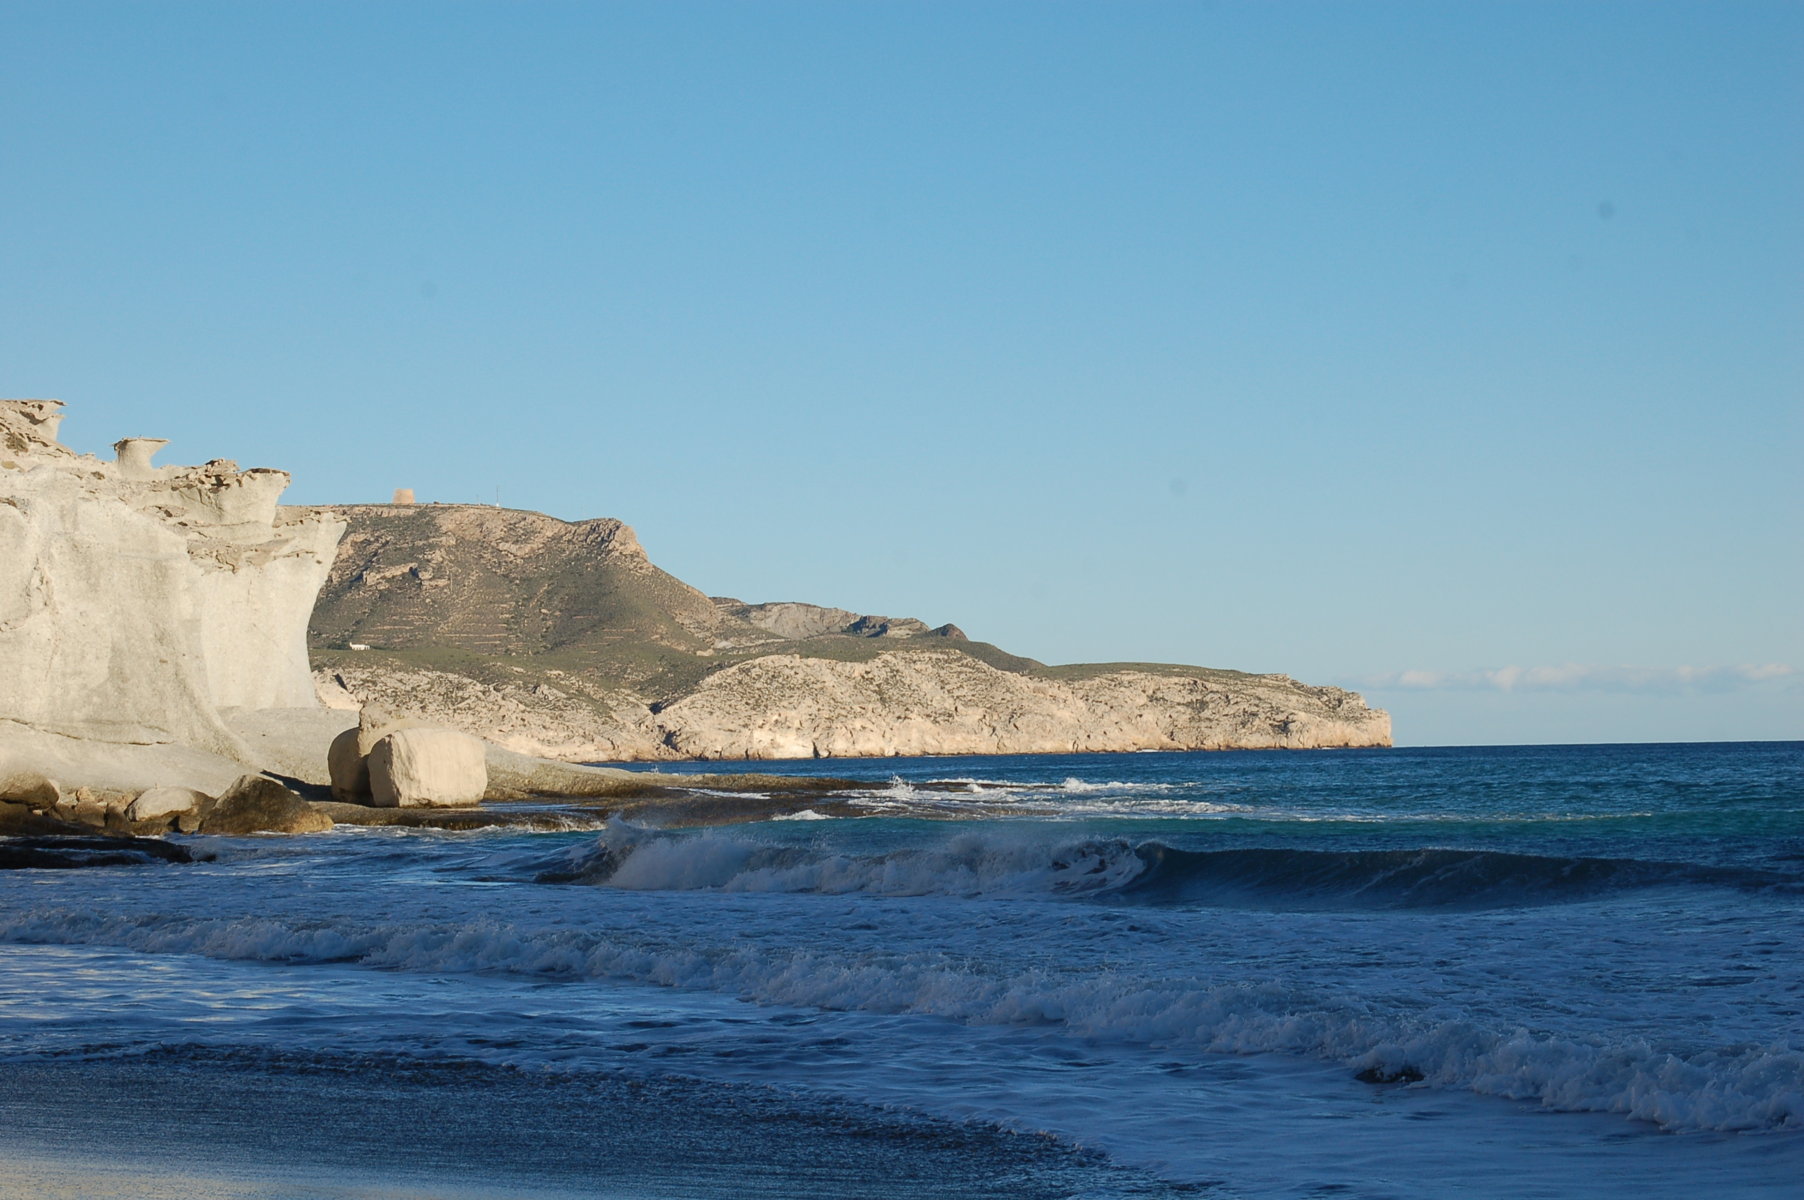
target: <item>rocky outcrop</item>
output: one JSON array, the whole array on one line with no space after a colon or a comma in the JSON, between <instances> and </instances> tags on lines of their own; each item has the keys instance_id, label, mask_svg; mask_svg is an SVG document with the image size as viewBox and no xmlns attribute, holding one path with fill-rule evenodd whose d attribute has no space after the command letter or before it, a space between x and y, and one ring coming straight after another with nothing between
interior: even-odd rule
<instances>
[{"instance_id":1,"label":"rocky outcrop","mask_svg":"<svg viewBox=\"0 0 1804 1200\"><path fill-rule=\"evenodd\" d=\"M237 836L264 832L287 833L330 832L334 823L330 817L318 811L305 800L274 780L259 775L247 775L237 781L213 802L203 815L199 829L201 833Z\"/></svg>"},{"instance_id":2,"label":"rocky outcrop","mask_svg":"<svg viewBox=\"0 0 1804 1200\"><path fill-rule=\"evenodd\" d=\"M477 505L365 505L336 508L351 525L311 623L319 689L328 704L355 710L366 703L483 738L518 753L590 762L674 759L1363 746L1390 744L1390 718L1348 691L1303 685L1285 677L1152 664L1052 668L967 638L957 627L796 602L753 604L699 592L652 565L631 529L610 519L577 522Z\"/></svg>"},{"instance_id":3,"label":"rocky outcrop","mask_svg":"<svg viewBox=\"0 0 1804 1200\"><path fill-rule=\"evenodd\" d=\"M660 736L650 721L648 701L627 693L591 694L559 667L492 682L450 671L400 664L383 656L359 655L355 661L319 669L315 681L329 702L355 708L366 702L393 713L406 713L426 723L463 730L519 754L570 761L634 761L671 756L659 750Z\"/></svg>"},{"instance_id":4,"label":"rocky outcrop","mask_svg":"<svg viewBox=\"0 0 1804 1200\"><path fill-rule=\"evenodd\" d=\"M777 602L746 604L733 598L715 597L713 602L723 615L730 619L743 621L785 640L805 640L825 636L840 635L864 638L905 638L921 636L935 636L964 639L965 634L955 626L946 625L931 629L925 621L914 618L859 614L847 610L796 602Z\"/></svg>"},{"instance_id":5,"label":"rocky outcrop","mask_svg":"<svg viewBox=\"0 0 1804 1200\"><path fill-rule=\"evenodd\" d=\"M368 703L480 737L520 753L581 761L636 761L691 757L964 753L1389 744L1388 718L1349 694L1265 676L1190 668L1053 669L968 639L957 627L793 602L753 604L697 592L653 567L630 530L614 521L563 523L547 516L470 506L354 506L337 510L352 524L312 627L323 665L315 680L328 704L354 709Z\"/></svg>"},{"instance_id":6,"label":"rocky outcrop","mask_svg":"<svg viewBox=\"0 0 1804 1200\"><path fill-rule=\"evenodd\" d=\"M277 502L289 476L269 468L244 471L222 459L197 467L155 467L159 439L122 439L112 463L77 454L56 440L62 405L50 400L0 401L0 757L31 758L34 734L116 746L176 746L246 764L252 755L221 719L225 709L316 705L305 640L306 619L343 527L341 519L312 510L283 509Z\"/></svg>"}]
</instances>

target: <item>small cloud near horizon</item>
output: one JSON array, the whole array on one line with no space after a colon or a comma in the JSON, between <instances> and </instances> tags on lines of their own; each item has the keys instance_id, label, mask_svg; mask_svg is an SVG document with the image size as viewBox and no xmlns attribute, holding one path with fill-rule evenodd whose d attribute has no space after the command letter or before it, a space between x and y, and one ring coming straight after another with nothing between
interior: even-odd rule
<instances>
[{"instance_id":1,"label":"small cloud near horizon","mask_svg":"<svg viewBox=\"0 0 1804 1200\"><path fill-rule=\"evenodd\" d=\"M1459 671L1407 670L1363 677L1356 686L1372 689L1491 691L1545 691L1664 692L1697 690L1724 691L1798 678L1798 671L1788 664L1771 663L1702 667L1651 667L1573 664L1528 667L1510 666L1487 670Z\"/></svg>"}]
</instances>

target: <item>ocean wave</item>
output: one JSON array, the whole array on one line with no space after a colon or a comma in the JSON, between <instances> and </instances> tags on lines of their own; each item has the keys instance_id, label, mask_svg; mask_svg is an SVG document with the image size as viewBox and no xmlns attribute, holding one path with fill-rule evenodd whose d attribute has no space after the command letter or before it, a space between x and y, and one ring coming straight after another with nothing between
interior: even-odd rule
<instances>
[{"instance_id":1,"label":"ocean wave","mask_svg":"<svg viewBox=\"0 0 1804 1200\"><path fill-rule=\"evenodd\" d=\"M1441 1019L1289 981L1213 983L1199 978L1155 978L1121 970L1075 976L1051 969L991 971L980 961L929 950L841 952L732 945L676 945L638 939L629 931L537 926L498 921L386 921L351 918L128 916L66 910L0 914L0 940L32 944L102 944L148 953L188 953L223 959L298 964L344 964L414 973L489 973L554 980L596 979L706 990L764 1003L832 1010L930 1015L973 1025L1057 1026L1078 1035L1175 1051L1299 1054L1334 1061L1374 1079L1408 1079L1575 1111L1615 1112L1677 1130L1804 1130L1804 1048L1782 1043L1675 1049L1635 1040L1490 1027L1470 1019Z\"/></svg>"},{"instance_id":2,"label":"ocean wave","mask_svg":"<svg viewBox=\"0 0 1804 1200\"><path fill-rule=\"evenodd\" d=\"M1241 848L1205 851L1183 850L1148 842L1135 849L1147 866L1126 888L1135 899L1158 903L1274 903L1312 907L1409 909L1484 908L1568 902L1657 887L1697 885L1757 890L1798 891L1799 880L1767 872L1687 864L1606 858L1550 856L1463 849L1317 850L1290 848Z\"/></svg>"},{"instance_id":3,"label":"ocean wave","mask_svg":"<svg viewBox=\"0 0 1804 1200\"><path fill-rule=\"evenodd\" d=\"M1093 817L1101 815L1202 817L1222 813L1256 813L1246 806L1217 804L1195 797L1205 785L1194 783L1107 781L1091 782L1071 776L1060 783L956 777L915 780L892 776L887 784L848 794L844 799L852 807L879 815L976 818L1001 815L1024 815L1058 817Z\"/></svg>"},{"instance_id":4,"label":"ocean wave","mask_svg":"<svg viewBox=\"0 0 1804 1200\"><path fill-rule=\"evenodd\" d=\"M1667 886L1704 886L1797 892L1804 884L1792 877L1751 870L1622 859L1547 856L1460 849L1318 850L1291 848L1178 849L1159 842L1095 837L1064 840L986 832L961 833L929 847L867 854L764 841L739 833L681 834L616 823L595 843L566 851L536 869L535 882L602 886L645 891L700 890L906 896L1047 896L1096 898L1136 904L1339 909L1477 909L1571 902Z\"/></svg>"},{"instance_id":5,"label":"ocean wave","mask_svg":"<svg viewBox=\"0 0 1804 1200\"><path fill-rule=\"evenodd\" d=\"M1156 782L1135 782L1115 781L1097 782L1087 781L1074 777L1067 777L1056 789L1069 794L1084 794L1107 793L1115 794L1161 792L1168 792L1182 786L1193 790L1203 785L1193 783L1185 785Z\"/></svg>"},{"instance_id":6,"label":"ocean wave","mask_svg":"<svg viewBox=\"0 0 1804 1200\"><path fill-rule=\"evenodd\" d=\"M1084 895L1117 890L1145 869L1146 863L1124 839L1079 839L1051 844L1037 838L963 832L927 848L868 854L829 851L812 845L773 844L736 833L680 834L617 823L596 843L566 851L536 871L535 882L603 886L646 891L698 890L908 896Z\"/></svg>"}]
</instances>

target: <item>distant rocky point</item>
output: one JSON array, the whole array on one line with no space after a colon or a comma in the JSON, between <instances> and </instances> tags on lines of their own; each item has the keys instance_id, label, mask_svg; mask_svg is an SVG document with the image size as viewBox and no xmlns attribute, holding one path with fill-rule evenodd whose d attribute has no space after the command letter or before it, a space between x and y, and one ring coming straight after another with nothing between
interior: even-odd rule
<instances>
[{"instance_id":1,"label":"distant rocky point","mask_svg":"<svg viewBox=\"0 0 1804 1200\"><path fill-rule=\"evenodd\" d=\"M1389 746L1390 719L1353 692L1298 683L1286 676L1153 664L1049 666L970 639L956 626L794 602L754 603L703 594L653 565L631 529L615 519L563 522L542 514L473 505L388 504L331 507L349 528L321 592L309 632L325 703L351 707L372 703L465 730L520 752L572 760L726 759L1252 748Z\"/></svg>"}]
</instances>

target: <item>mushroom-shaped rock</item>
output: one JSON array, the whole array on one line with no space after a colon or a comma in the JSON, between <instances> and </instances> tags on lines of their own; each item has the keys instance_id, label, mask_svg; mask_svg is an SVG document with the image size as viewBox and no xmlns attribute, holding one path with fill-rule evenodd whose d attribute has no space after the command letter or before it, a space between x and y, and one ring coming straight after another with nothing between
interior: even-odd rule
<instances>
[{"instance_id":1,"label":"mushroom-shaped rock","mask_svg":"<svg viewBox=\"0 0 1804 1200\"><path fill-rule=\"evenodd\" d=\"M276 781L260 775L247 775L240 778L223 793L202 820L199 831L206 834L240 835L261 832L298 833L325 832L333 828L333 821Z\"/></svg>"},{"instance_id":2,"label":"mushroom-shaped rock","mask_svg":"<svg viewBox=\"0 0 1804 1200\"><path fill-rule=\"evenodd\" d=\"M140 793L125 809L125 818L132 822L147 821L196 812L209 801L206 794L195 789L171 786L157 786Z\"/></svg>"},{"instance_id":3,"label":"mushroom-shaped rock","mask_svg":"<svg viewBox=\"0 0 1804 1200\"><path fill-rule=\"evenodd\" d=\"M278 500L291 478L287 472L268 468L252 468L241 472L231 460L213 460L203 466L185 469L169 476L175 495L188 506L188 521L215 528L215 532L241 526L249 527L266 539L276 517Z\"/></svg>"},{"instance_id":4,"label":"mushroom-shaped rock","mask_svg":"<svg viewBox=\"0 0 1804 1200\"><path fill-rule=\"evenodd\" d=\"M156 438L131 437L121 439L114 444L116 459L121 477L130 482L144 482L159 478L165 473L153 464L154 455L168 443L168 439Z\"/></svg>"},{"instance_id":5,"label":"mushroom-shaped rock","mask_svg":"<svg viewBox=\"0 0 1804 1200\"><path fill-rule=\"evenodd\" d=\"M439 728L415 727L395 730L378 740L366 760L373 804L384 807L438 806L459 808L479 803L487 788L485 752L482 740L459 731Z\"/></svg>"},{"instance_id":6,"label":"mushroom-shaped rock","mask_svg":"<svg viewBox=\"0 0 1804 1200\"><path fill-rule=\"evenodd\" d=\"M72 459L74 453L58 444L58 428L64 415L62 402L54 399L0 399L0 449L20 453L48 453Z\"/></svg>"}]
</instances>

